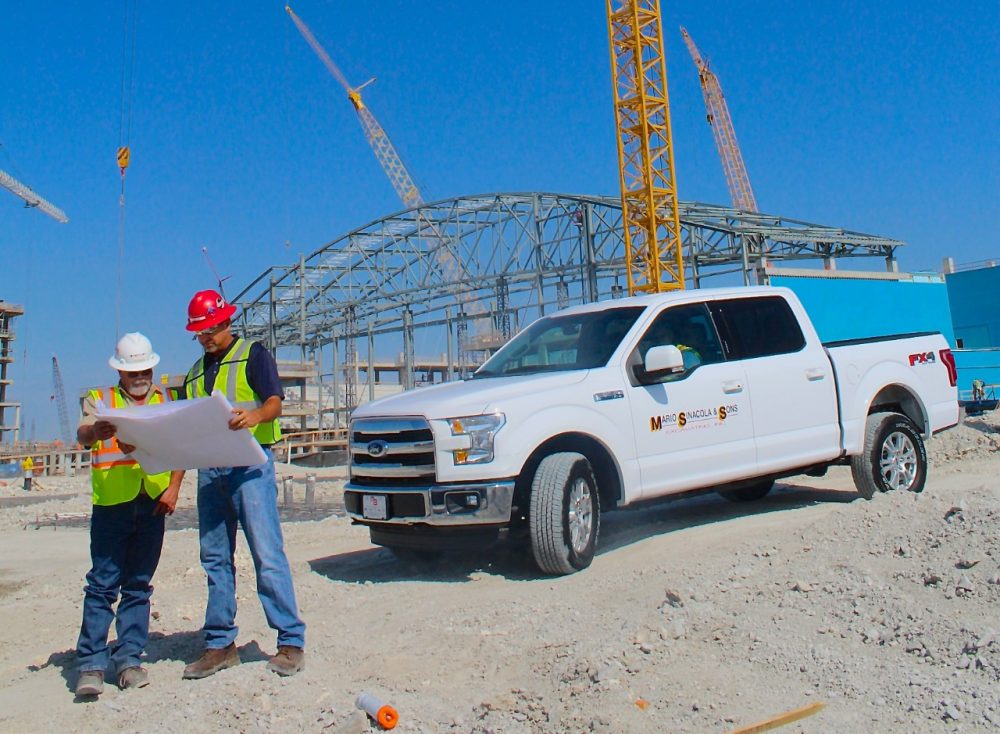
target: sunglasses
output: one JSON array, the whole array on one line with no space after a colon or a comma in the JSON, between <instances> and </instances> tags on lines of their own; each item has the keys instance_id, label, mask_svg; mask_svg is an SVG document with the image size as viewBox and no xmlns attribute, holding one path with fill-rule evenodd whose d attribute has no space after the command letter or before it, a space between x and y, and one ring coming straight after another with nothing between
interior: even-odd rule
<instances>
[{"instance_id":1,"label":"sunglasses","mask_svg":"<svg viewBox=\"0 0 1000 734\"><path fill-rule=\"evenodd\" d=\"M154 369L150 368L149 369L137 371L126 371L126 374L131 377L148 376L152 375Z\"/></svg>"},{"instance_id":2,"label":"sunglasses","mask_svg":"<svg viewBox=\"0 0 1000 734\"><path fill-rule=\"evenodd\" d=\"M203 337L211 337L221 332L230 326L231 321L227 320L213 327L206 329L194 332L194 338L197 339Z\"/></svg>"}]
</instances>

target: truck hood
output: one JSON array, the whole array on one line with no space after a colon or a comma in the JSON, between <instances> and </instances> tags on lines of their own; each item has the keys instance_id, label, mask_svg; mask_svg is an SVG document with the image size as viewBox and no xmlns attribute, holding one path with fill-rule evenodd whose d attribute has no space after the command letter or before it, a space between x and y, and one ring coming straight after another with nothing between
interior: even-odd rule
<instances>
[{"instance_id":1,"label":"truck hood","mask_svg":"<svg viewBox=\"0 0 1000 734\"><path fill-rule=\"evenodd\" d=\"M392 415L420 415L432 420L467 415L476 415L502 408L502 402L529 394L543 395L549 392L582 382L588 374L588 369L555 373L472 379L418 388L363 404L354 411L352 417L356 418Z\"/></svg>"}]
</instances>

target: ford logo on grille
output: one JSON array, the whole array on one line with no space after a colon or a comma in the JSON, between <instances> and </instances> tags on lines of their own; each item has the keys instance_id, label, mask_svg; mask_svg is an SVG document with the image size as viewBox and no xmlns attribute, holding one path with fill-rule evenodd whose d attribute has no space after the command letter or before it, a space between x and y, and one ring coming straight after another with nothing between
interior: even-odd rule
<instances>
[{"instance_id":1,"label":"ford logo on grille","mask_svg":"<svg viewBox=\"0 0 1000 734\"><path fill-rule=\"evenodd\" d=\"M383 440L376 440L368 443L367 450L370 457L379 457L385 455L388 449L388 443Z\"/></svg>"}]
</instances>

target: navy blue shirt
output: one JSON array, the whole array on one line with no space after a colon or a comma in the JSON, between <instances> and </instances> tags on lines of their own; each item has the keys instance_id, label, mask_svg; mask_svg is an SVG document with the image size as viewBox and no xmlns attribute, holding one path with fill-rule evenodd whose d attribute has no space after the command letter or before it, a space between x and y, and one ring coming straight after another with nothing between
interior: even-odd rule
<instances>
[{"instance_id":1,"label":"navy blue shirt","mask_svg":"<svg viewBox=\"0 0 1000 734\"><path fill-rule=\"evenodd\" d=\"M276 396L280 399L284 398L283 390L281 386L275 361L269 351L260 342L253 342L248 356L246 373L248 384L258 396L262 404L271 396ZM236 338L224 353L204 353L205 388L206 394L211 394L219 371L220 362L231 352L236 343Z\"/></svg>"}]
</instances>

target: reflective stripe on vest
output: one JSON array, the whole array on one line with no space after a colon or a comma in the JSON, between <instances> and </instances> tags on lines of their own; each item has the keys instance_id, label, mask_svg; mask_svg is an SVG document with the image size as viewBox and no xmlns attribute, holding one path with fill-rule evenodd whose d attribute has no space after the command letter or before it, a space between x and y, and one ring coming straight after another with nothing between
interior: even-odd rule
<instances>
[{"instance_id":1,"label":"reflective stripe on vest","mask_svg":"<svg viewBox=\"0 0 1000 734\"><path fill-rule=\"evenodd\" d=\"M263 403L250 385L247 379L247 366L251 348L254 342L238 338L219 364L219 369L214 382L214 389L221 391L233 406L248 410L259 408ZM208 393L205 388L205 360L204 356L193 365L185 380L185 387L189 397L207 397ZM250 429L255 439L263 445L271 445L281 438L280 422L275 419L257 425Z\"/></svg>"},{"instance_id":2,"label":"reflective stripe on vest","mask_svg":"<svg viewBox=\"0 0 1000 734\"><path fill-rule=\"evenodd\" d=\"M170 472L149 475L144 472L135 459L121 451L115 436L105 441L98 441L91 447L91 472L93 495L93 504L104 506L121 504L135 499L143 487L148 496L156 498L165 490L169 482ZM127 403L119 392L120 388L116 386L107 389L109 408L127 407ZM168 401L161 389L154 386L143 404L150 405ZM104 401L105 390L96 389L89 392L91 399Z\"/></svg>"}]
</instances>

